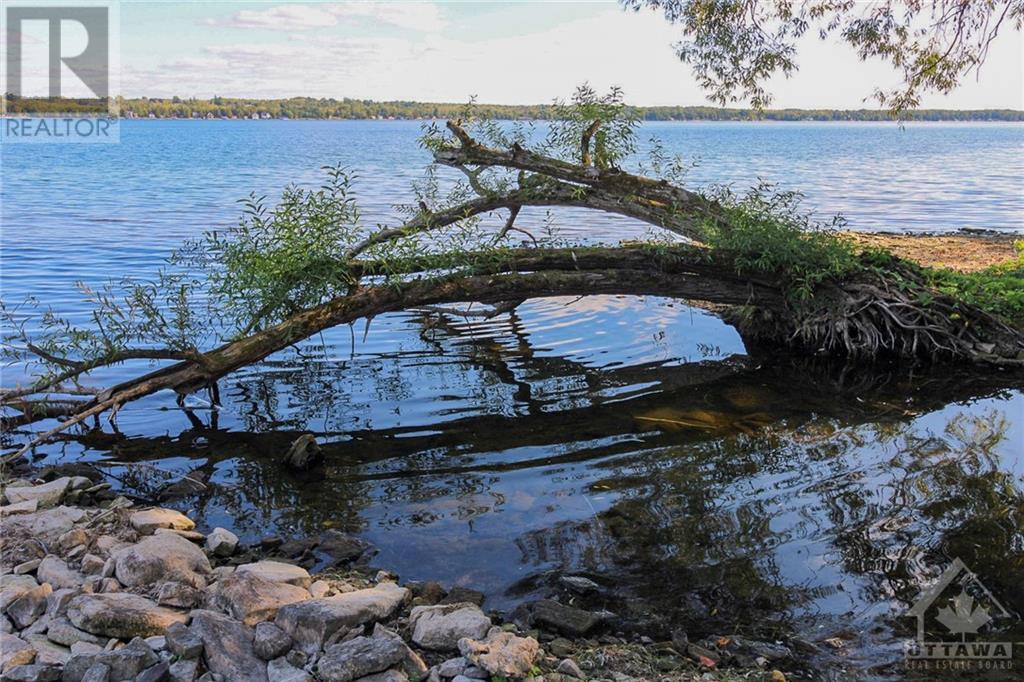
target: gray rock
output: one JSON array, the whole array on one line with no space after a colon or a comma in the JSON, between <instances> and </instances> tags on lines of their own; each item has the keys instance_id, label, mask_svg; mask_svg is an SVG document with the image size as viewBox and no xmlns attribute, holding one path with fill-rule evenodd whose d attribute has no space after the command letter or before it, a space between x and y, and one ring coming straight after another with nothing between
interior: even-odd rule
<instances>
[{"instance_id":1,"label":"gray rock","mask_svg":"<svg viewBox=\"0 0 1024 682\"><path fill-rule=\"evenodd\" d=\"M132 680L145 669L150 668L160 662L159 658L141 638L135 638L125 646L112 651L105 651L97 654L77 655L72 656L64 667L63 682L81 682L90 669L96 665L101 664L108 667L110 681Z\"/></svg>"},{"instance_id":2,"label":"gray rock","mask_svg":"<svg viewBox=\"0 0 1024 682\"><path fill-rule=\"evenodd\" d=\"M105 644L106 640L73 626L68 619L62 617L58 617L51 620L47 633L48 639L55 643L70 647L77 642L86 642L97 645Z\"/></svg>"},{"instance_id":3,"label":"gray rock","mask_svg":"<svg viewBox=\"0 0 1024 682\"><path fill-rule=\"evenodd\" d=\"M0 576L0 611L4 611L13 602L27 592L38 587L40 585L32 575L19 575L7 574Z\"/></svg>"},{"instance_id":4,"label":"gray rock","mask_svg":"<svg viewBox=\"0 0 1024 682\"><path fill-rule=\"evenodd\" d=\"M4 519L4 537L31 537L48 546L54 543L59 536L70 529L85 516L85 510L74 507L62 506L50 509L44 509L38 512L10 517Z\"/></svg>"},{"instance_id":5,"label":"gray rock","mask_svg":"<svg viewBox=\"0 0 1024 682\"><path fill-rule=\"evenodd\" d=\"M38 501L33 499L17 503L0 506L0 517L12 515L33 513L37 511L39 506Z\"/></svg>"},{"instance_id":6,"label":"gray rock","mask_svg":"<svg viewBox=\"0 0 1024 682\"><path fill-rule=\"evenodd\" d=\"M306 588L311 584L312 580L308 572L303 568L295 565L277 561L263 560L254 563L244 564L237 567L236 574L250 574L271 582L284 582Z\"/></svg>"},{"instance_id":7,"label":"gray rock","mask_svg":"<svg viewBox=\"0 0 1024 682\"><path fill-rule=\"evenodd\" d=\"M199 659L180 659L171 664L168 673L168 679L172 682L194 682L198 674Z\"/></svg>"},{"instance_id":8,"label":"gray rock","mask_svg":"<svg viewBox=\"0 0 1024 682\"><path fill-rule=\"evenodd\" d=\"M294 667L284 658L277 658L268 662L267 667L267 673L268 677L271 682L313 682L314 678L303 669Z\"/></svg>"},{"instance_id":9,"label":"gray rock","mask_svg":"<svg viewBox=\"0 0 1024 682\"><path fill-rule=\"evenodd\" d=\"M88 669L83 677L81 682L108 682L110 679L110 668L102 663L95 663Z\"/></svg>"},{"instance_id":10,"label":"gray rock","mask_svg":"<svg viewBox=\"0 0 1024 682\"><path fill-rule=\"evenodd\" d=\"M223 528L219 527L213 530L206 538L206 548L213 554L217 556L227 557L233 554L239 542L239 538L233 533Z\"/></svg>"},{"instance_id":11,"label":"gray rock","mask_svg":"<svg viewBox=\"0 0 1024 682\"><path fill-rule=\"evenodd\" d=\"M198 606L202 603L204 596L202 591L185 584L174 582L162 582L159 587L156 600L159 605L166 606L184 608L190 609Z\"/></svg>"},{"instance_id":12,"label":"gray rock","mask_svg":"<svg viewBox=\"0 0 1024 682\"><path fill-rule=\"evenodd\" d=\"M317 664L317 672L320 678L328 682L349 682L368 675L386 670L402 662L406 655L406 647L401 642L391 638L359 636L351 640L329 647Z\"/></svg>"},{"instance_id":13,"label":"gray rock","mask_svg":"<svg viewBox=\"0 0 1024 682\"><path fill-rule=\"evenodd\" d=\"M192 613L192 622L190 627L204 642L206 664L210 671L222 675L233 682L268 682L266 663L256 656L253 646L253 630L236 621L216 612L205 610L197 610Z\"/></svg>"},{"instance_id":14,"label":"gray rock","mask_svg":"<svg viewBox=\"0 0 1024 682\"><path fill-rule=\"evenodd\" d=\"M164 651L167 647L166 637L162 635L158 635L156 636L146 637L144 640L148 646L157 652Z\"/></svg>"},{"instance_id":15,"label":"gray rock","mask_svg":"<svg viewBox=\"0 0 1024 682\"><path fill-rule=\"evenodd\" d=\"M173 623L183 622L187 619L186 615L160 606L146 598L131 593L111 593L109 594L88 594L80 595L72 599L68 607L68 619L77 627L91 633L124 639L139 636L143 637L161 634Z\"/></svg>"},{"instance_id":16,"label":"gray rock","mask_svg":"<svg viewBox=\"0 0 1024 682\"><path fill-rule=\"evenodd\" d=\"M52 555L48 555L42 559L36 571L37 580L41 583L49 583L54 589L71 588L77 588L84 580L84 576L77 571L70 569L62 559Z\"/></svg>"},{"instance_id":17,"label":"gray rock","mask_svg":"<svg viewBox=\"0 0 1024 682\"><path fill-rule=\"evenodd\" d=\"M104 650L104 646L83 641L73 643L70 647L71 656L81 655L83 654L90 655L101 654Z\"/></svg>"},{"instance_id":18,"label":"gray rock","mask_svg":"<svg viewBox=\"0 0 1024 682\"><path fill-rule=\"evenodd\" d=\"M58 666L39 664L13 666L4 673L3 678L4 682L55 682L61 679L61 670Z\"/></svg>"},{"instance_id":19,"label":"gray rock","mask_svg":"<svg viewBox=\"0 0 1024 682\"><path fill-rule=\"evenodd\" d=\"M405 644L404 640L395 632L386 628L381 623L376 623L374 627L373 634L373 638L386 638L392 640L403 647L405 654L400 666L409 676L418 680L424 678L429 673L429 668L421 658Z\"/></svg>"},{"instance_id":20,"label":"gray rock","mask_svg":"<svg viewBox=\"0 0 1024 682\"><path fill-rule=\"evenodd\" d=\"M603 615L564 605L552 600L541 600L532 605L533 623L539 626L549 628L566 635L574 637L583 637L606 619Z\"/></svg>"},{"instance_id":21,"label":"gray rock","mask_svg":"<svg viewBox=\"0 0 1024 682\"><path fill-rule=\"evenodd\" d=\"M9 618L5 615L0 614L0 633L9 634L13 632L14 627Z\"/></svg>"},{"instance_id":22,"label":"gray rock","mask_svg":"<svg viewBox=\"0 0 1024 682\"><path fill-rule=\"evenodd\" d=\"M140 534L145 535L153 534L156 529L161 528L190 531L195 527L195 523L181 513L170 509L154 508L133 513L129 518L129 522Z\"/></svg>"},{"instance_id":23,"label":"gray rock","mask_svg":"<svg viewBox=\"0 0 1024 682\"><path fill-rule=\"evenodd\" d=\"M584 674L578 665L572 659L566 658L561 661L557 667L556 672L578 678L582 679L584 678Z\"/></svg>"},{"instance_id":24,"label":"gray rock","mask_svg":"<svg viewBox=\"0 0 1024 682\"><path fill-rule=\"evenodd\" d=\"M256 625L253 643L254 650L259 657L267 661L281 657L291 649L292 643L292 638L279 627L269 622L261 622Z\"/></svg>"},{"instance_id":25,"label":"gray rock","mask_svg":"<svg viewBox=\"0 0 1024 682\"><path fill-rule=\"evenodd\" d=\"M409 682L410 678L404 671L394 669L362 677L356 682Z\"/></svg>"},{"instance_id":26,"label":"gray rock","mask_svg":"<svg viewBox=\"0 0 1024 682\"><path fill-rule=\"evenodd\" d=\"M599 590L599 585L594 581L582 576L561 576L558 582L571 591L581 594L586 594Z\"/></svg>"},{"instance_id":27,"label":"gray rock","mask_svg":"<svg viewBox=\"0 0 1024 682\"><path fill-rule=\"evenodd\" d=\"M45 583L26 591L6 607L6 613L16 627L20 629L30 627L46 610L47 598L53 590L49 584Z\"/></svg>"},{"instance_id":28,"label":"gray rock","mask_svg":"<svg viewBox=\"0 0 1024 682\"><path fill-rule=\"evenodd\" d=\"M57 541L57 546L60 551L66 554L76 547L87 545L90 540L90 535L84 528L76 527L62 534Z\"/></svg>"},{"instance_id":29,"label":"gray rock","mask_svg":"<svg viewBox=\"0 0 1024 682\"><path fill-rule=\"evenodd\" d=\"M35 572L43 559L37 559L26 561L13 567L13 574L26 574Z\"/></svg>"},{"instance_id":30,"label":"gray rock","mask_svg":"<svg viewBox=\"0 0 1024 682\"><path fill-rule=\"evenodd\" d=\"M372 544L360 538L342 532L335 529L330 529L323 532L318 539L317 552L328 555L334 564L348 563L355 562L377 551Z\"/></svg>"},{"instance_id":31,"label":"gray rock","mask_svg":"<svg viewBox=\"0 0 1024 682\"><path fill-rule=\"evenodd\" d=\"M174 534L159 534L145 539L139 543L117 551L114 556L116 563L115 573L119 582L128 587L150 585L163 581L180 582L202 590L207 585L204 576L209 574L212 570L206 555L192 543Z\"/></svg>"},{"instance_id":32,"label":"gray rock","mask_svg":"<svg viewBox=\"0 0 1024 682\"><path fill-rule=\"evenodd\" d=\"M13 635L5 634L0 634L0 671L6 670L11 667L30 664L35 660L35 651L29 643Z\"/></svg>"},{"instance_id":33,"label":"gray rock","mask_svg":"<svg viewBox=\"0 0 1024 682\"><path fill-rule=\"evenodd\" d=\"M99 575L102 577L110 577L102 575L106 564L104 559L94 554L88 553L82 557L81 564L81 572L86 575ZM112 564L112 570L114 565Z\"/></svg>"},{"instance_id":34,"label":"gray rock","mask_svg":"<svg viewBox=\"0 0 1024 682\"><path fill-rule=\"evenodd\" d=\"M169 663L165 661L161 661L154 666L146 669L136 676L135 682L164 682L169 676Z\"/></svg>"},{"instance_id":35,"label":"gray rock","mask_svg":"<svg viewBox=\"0 0 1024 682\"><path fill-rule=\"evenodd\" d=\"M40 508L53 507L61 501L71 481L70 477L62 477L40 485L30 486L6 487L5 495L9 503L15 504L35 500Z\"/></svg>"},{"instance_id":36,"label":"gray rock","mask_svg":"<svg viewBox=\"0 0 1024 682\"><path fill-rule=\"evenodd\" d=\"M321 599L312 599L284 606L278 612L274 622L293 638L296 647L310 654L315 654L332 634L342 627L350 627L387 619L408 599L409 591L392 583L383 583L371 588L359 590Z\"/></svg>"},{"instance_id":37,"label":"gray rock","mask_svg":"<svg viewBox=\"0 0 1024 682\"><path fill-rule=\"evenodd\" d=\"M182 623L176 623L167 628L164 636L168 648L174 655L184 659L196 659L203 653L203 642L197 633L192 631Z\"/></svg>"},{"instance_id":38,"label":"gray rock","mask_svg":"<svg viewBox=\"0 0 1024 682\"><path fill-rule=\"evenodd\" d=\"M437 666L437 673L443 678L451 678L462 674L468 665L468 661L461 656L456 658L448 659Z\"/></svg>"},{"instance_id":39,"label":"gray rock","mask_svg":"<svg viewBox=\"0 0 1024 682\"><path fill-rule=\"evenodd\" d=\"M463 638L478 639L485 637L492 624L490 620L477 605L469 603L430 606L417 606L412 609L410 617L410 625L412 629L412 641L424 648L442 651L453 651L457 649L459 640Z\"/></svg>"},{"instance_id":40,"label":"gray rock","mask_svg":"<svg viewBox=\"0 0 1024 682\"><path fill-rule=\"evenodd\" d=\"M47 597L47 607L46 614L53 619L57 619L65 615L67 610L67 606L74 597L81 593L77 588L64 588L63 589L55 590Z\"/></svg>"},{"instance_id":41,"label":"gray rock","mask_svg":"<svg viewBox=\"0 0 1024 682\"><path fill-rule=\"evenodd\" d=\"M281 607L310 599L310 593L302 587L284 582L274 582L261 578L256 572L237 572L215 583L206 591L206 600L207 608L224 611L247 625L254 625L259 622L273 619Z\"/></svg>"},{"instance_id":42,"label":"gray rock","mask_svg":"<svg viewBox=\"0 0 1024 682\"><path fill-rule=\"evenodd\" d=\"M463 671L461 675L466 678L474 680L489 680L491 676L488 671L480 667L472 665L468 665Z\"/></svg>"},{"instance_id":43,"label":"gray rock","mask_svg":"<svg viewBox=\"0 0 1024 682\"><path fill-rule=\"evenodd\" d=\"M35 663L46 665L64 665L71 656L71 652L69 648L50 641L45 634L35 634L25 637L26 641L36 650L36 656Z\"/></svg>"}]
</instances>

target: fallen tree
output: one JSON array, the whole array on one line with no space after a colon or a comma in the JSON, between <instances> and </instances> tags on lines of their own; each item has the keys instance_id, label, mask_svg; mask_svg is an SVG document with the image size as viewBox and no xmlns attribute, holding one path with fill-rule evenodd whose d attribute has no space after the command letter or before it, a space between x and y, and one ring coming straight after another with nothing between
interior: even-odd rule
<instances>
[{"instance_id":1,"label":"fallen tree","mask_svg":"<svg viewBox=\"0 0 1024 682\"><path fill-rule=\"evenodd\" d=\"M700 194L671 181L681 168L657 156L650 166L663 177L649 177L619 169L620 162L635 151L633 121L615 93L603 99L583 90L542 143L531 145L531 135L468 119L429 129L423 139L437 165L456 169L465 177L443 194L434 174L417 191L417 202L402 225L363 230L345 169L328 168L329 182L314 192L290 187L272 211L253 196L239 227L225 234L211 233L175 254L176 272L162 274L157 282L127 285L120 299L113 288L86 291L96 306L91 325L83 328L49 312L42 317L43 333L30 334L22 310L6 308L8 356L33 359L41 369L31 384L3 390L7 428L56 417L59 423L35 436L17 455L60 431L157 391L171 389L181 397L206 388L216 402L218 379L329 328L393 311L472 302L495 306L481 313L496 315L531 297L603 294L658 295L713 304L749 343L786 345L812 353L967 361L1006 366L1024 366L1024 334L995 310L938 288L930 272L882 252L860 253L828 232L814 231L795 210L791 195L755 193L741 200L726 192ZM621 214L684 239L615 246L553 244L516 225L520 212L527 207L569 207ZM100 368L136 360L173 362L110 388L90 389L80 379ZM479 218L497 211L508 212L497 230L485 229ZM508 246L512 232L529 238L520 249Z\"/></svg>"}]
</instances>

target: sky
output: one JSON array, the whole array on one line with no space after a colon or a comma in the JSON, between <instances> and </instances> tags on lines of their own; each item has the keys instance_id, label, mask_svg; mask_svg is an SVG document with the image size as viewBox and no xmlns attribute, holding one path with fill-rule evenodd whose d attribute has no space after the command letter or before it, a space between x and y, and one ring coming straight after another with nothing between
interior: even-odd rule
<instances>
[{"instance_id":1,"label":"sky","mask_svg":"<svg viewBox=\"0 0 1024 682\"><path fill-rule=\"evenodd\" d=\"M614 1L603 2L141 2L125 0L120 5L120 84L124 96L239 97L279 98L292 96L460 102L472 95L486 103L544 103L570 94L584 80L596 87L622 86L629 102L639 105L708 105L689 68L677 59L671 46L680 39L679 32L654 11L626 12ZM861 62L849 47L833 39L823 43L815 35L801 42L798 74L773 82L774 107L825 108L875 107L873 101L865 101L878 86L896 86L900 80L887 64ZM941 108L1024 108L1024 40L1019 32L1003 30L981 72L948 96L926 95L922 106Z\"/></svg>"}]
</instances>

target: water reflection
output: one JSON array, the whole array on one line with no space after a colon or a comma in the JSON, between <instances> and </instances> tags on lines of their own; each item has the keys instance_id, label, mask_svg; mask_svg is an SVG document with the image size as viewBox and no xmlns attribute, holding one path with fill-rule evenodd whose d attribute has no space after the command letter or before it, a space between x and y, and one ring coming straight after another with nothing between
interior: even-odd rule
<instances>
[{"instance_id":1,"label":"water reflection","mask_svg":"<svg viewBox=\"0 0 1024 682\"><path fill-rule=\"evenodd\" d=\"M359 533L382 550L375 563L397 570L405 579L432 579L486 590L491 607L507 609L549 592L561 572L583 573L614 589L591 605L611 609L646 633L663 634L680 625L694 634L744 632L763 638L796 631L812 642L836 635L851 642L838 656L879 674L900 657L899 640L913 635L913 622L900 616L927 578L936 576L954 556L964 560L1011 611L1024 613L1020 576L1024 574L1024 400L1018 377L938 369L916 374L782 357L746 357L734 333L706 313L661 299L533 300L513 313L487 319L417 314L381 317L368 331L344 329L241 374L222 391L231 401L222 413L195 404L189 417L159 411L160 428L181 418L182 428L163 431L153 427L156 405L125 413L120 432L96 431L51 453L53 458L79 454L98 461L128 489L150 494L190 469L210 486L182 502L205 526L226 525L250 541L273 532L302 537L331 527ZM324 443L325 467L307 475L285 472L278 462L295 436L313 430ZM1000 622L999 628L1022 636L1020 623Z\"/></svg>"}]
</instances>

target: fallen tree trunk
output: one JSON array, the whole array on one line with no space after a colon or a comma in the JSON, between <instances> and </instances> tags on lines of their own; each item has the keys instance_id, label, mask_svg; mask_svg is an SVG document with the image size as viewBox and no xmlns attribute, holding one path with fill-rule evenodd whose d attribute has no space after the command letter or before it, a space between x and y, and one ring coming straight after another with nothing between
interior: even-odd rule
<instances>
[{"instance_id":1,"label":"fallen tree trunk","mask_svg":"<svg viewBox=\"0 0 1024 682\"><path fill-rule=\"evenodd\" d=\"M43 357L60 368L56 379L3 393L3 406L22 411L18 424L64 413L68 419L35 439L34 443L96 415L158 391L170 389L182 396L205 387L214 389L218 379L326 329L392 311L463 302L502 303L547 296L608 294L665 296L716 304L747 342L781 344L813 353L864 355L889 354L907 358L940 357L1016 367L1024 366L1024 334L1000 319L953 297L931 291L911 266L894 259L884 268L867 267L844 279L820 283L809 300L796 302L787 289L788 272L750 272L737 265L734 255L692 245L667 246L500 249L481 254L428 254L385 263L374 260L373 249L497 210L510 211L499 239L512 229L521 208L529 206L581 207L624 215L668 230L693 241L700 241L708 227L730 230L729 214L719 203L669 183L589 163L585 137L581 165L546 156L515 145L504 151L478 144L457 122L447 124L458 143L435 149L435 161L465 172L477 197L436 211L421 203L420 212L402 226L381 229L352 244L336 267L351 287L347 294L298 312L262 329L260 315L243 327L247 334L211 350L121 349L107 356L83 360L63 359L48 353ZM29 396L44 393L60 396L64 379L75 379L95 368L135 358L178 359L173 363L69 405L68 399L32 401ZM518 171L518 187L501 191L488 190L479 174L490 167Z\"/></svg>"}]
</instances>

